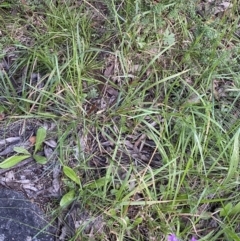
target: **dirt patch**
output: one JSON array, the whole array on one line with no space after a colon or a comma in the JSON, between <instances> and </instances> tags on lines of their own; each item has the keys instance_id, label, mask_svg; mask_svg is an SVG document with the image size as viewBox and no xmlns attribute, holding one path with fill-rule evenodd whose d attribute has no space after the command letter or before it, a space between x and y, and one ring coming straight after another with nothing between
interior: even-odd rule
<instances>
[{"instance_id":1,"label":"dirt patch","mask_svg":"<svg viewBox=\"0 0 240 241\"><path fill-rule=\"evenodd\" d=\"M60 184L55 182L60 178L60 168L56 153L54 149L57 146L48 146L56 140L50 137L46 141L42 149L38 154L47 158L48 160L47 164L43 165L39 164L31 157L10 168L0 170L1 177L0 178L0 184L5 187L24 192L27 197L33 199L44 206L46 202L45 198L60 197ZM17 155L15 148L23 148L32 154L34 146L30 139L35 137L37 129L42 126L49 130L49 134L53 129L50 122L43 122L32 119L27 120L20 120L7 124L6 122L0 126L0 136L2 137L0 141L0 157L2 161L13 155Z\"/></svg>"}]
</instances>

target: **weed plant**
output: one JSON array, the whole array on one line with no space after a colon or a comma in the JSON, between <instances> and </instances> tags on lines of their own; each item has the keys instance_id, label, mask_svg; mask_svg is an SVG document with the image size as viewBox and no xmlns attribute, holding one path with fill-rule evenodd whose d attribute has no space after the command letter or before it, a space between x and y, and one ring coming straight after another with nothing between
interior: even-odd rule
<instances>
[{"instance_id":1,"label":"weed plant","mask_svg":"<svg viewBox=\"0 0 240 241\"><path fill-rule=\"evenodd\" d=\"M105 228L87 233L82 226L70 240L135 240L166 240L168 234L175 234L184 241L194 237L198 240L239 240L240 231L239 160L240 106L239 53L240 49L238 4L235 0L226 8L217 2L211 6L215 11L202 11L203 1L171 1L125 0L96 1L92 0L76 1L38 1L39 4L23 2L8 1L0 3L1 19L1 61L10 61L0 71L0 93L1 109L7 117L53 119L58 126L58 146L59 160L65 168L63 191L68 194L67 199L62 199L62 206L68 201L79 200L83 208L87 210L95 217L101 216ZM52 213L61 214L61 206L56 206ZM222 7L220 12L216 13L218 8Z\"/></svg>"}]
</instances>

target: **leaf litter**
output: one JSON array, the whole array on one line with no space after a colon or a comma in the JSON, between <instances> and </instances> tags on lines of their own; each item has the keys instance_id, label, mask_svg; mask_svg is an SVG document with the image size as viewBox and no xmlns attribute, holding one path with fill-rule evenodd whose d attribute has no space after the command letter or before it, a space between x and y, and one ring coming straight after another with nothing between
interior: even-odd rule
<instances>
[{"instance_id":1,"label":"leaf litter","mask_svg":"<svg viewBox=\"0 0 240 241\"><path fill-rule=\"evenodd\" d=\"M56 160L56 155L53 155L56 144L55 140L49 138L44 145L45 154L42 152L38 153L43 156L45 155L49 160L48 164L45 166L40 165L35 162L33 158L29 155L18 164L14 165L13 167L9 166L9 168L4 169L0 169L1 177L1 185L8 187L14 186L16 190L24 190L25 194L30 198L37 199L40 192L42 196L56 195L55 196L59 195L60 183L57 183L57 179L59 182L59 178L56 173L46 169L51 167L55 171L54 166L58 165L55 160ZM1 124L0 132L2 137L7 137L4 139L0 140L0 146L1 150L0 155L2 160L13 157L14 154L16 158L26 157L20 155L16 157L17 153L14 151L21 151L17 148L22 148L30 153L33 153L34 149L33 143L29 141L29 136L30 137L34 136L39 128L44 124L39 121L36 121L29 119L27 120L17 121L7 125ZM49 176L51 172L55 173L53 177ZM48 148L51 148L51 152L45 150ZM50 142L51 147L47 146ZM6 165L10 165L7 161ZM14 169L14 176L12 174ZM3 160L0 164L4 163ZM23 135L19 135L20 132ZM44 206L44 203L41 204ZM58 175L60 175L59 171ZM49 190L51 191L49 194ZM28 139L27 141L24 140Z\"/></svg>"}]
</instances>

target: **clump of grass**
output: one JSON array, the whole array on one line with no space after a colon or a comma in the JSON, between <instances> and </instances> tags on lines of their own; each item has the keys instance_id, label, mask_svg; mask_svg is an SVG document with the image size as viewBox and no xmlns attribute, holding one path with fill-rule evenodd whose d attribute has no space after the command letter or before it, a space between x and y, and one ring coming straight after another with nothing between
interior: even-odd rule
<instances>
[{"instance_id":1,"label":"clump of grass","mask_svg":"<svg viewBox=\"0 0 240 241\"><path fill-rule=\"evenodd\" d=\"M99 3L92 1L84 1L78 7L68 0L62 5L45 3L46 8L42 13L36 12L37 27L30 16L25 17L19 16L19 23L32 29L26 35L34 42L28 45L7 35L17 51L16 60L12 60L11 71L2 71L0 83L3 109L10 115L30 115L46 118L54 117L59 127L59 158L63 166L68 166L80 178L81 186L66 178L63 180L65 192L76 191L72 199L78 199L93 217L102 216L106 228L95 233L76 232L75 238L98 240L98 234L101 240L165 240L169 233L175 233L180 237L195 237L199 240L235 240L239 233L239 197L238 193L239 141L239 92L238 63L239 39L235 36L236 25L239 20L236 14L236 2L226 11L226 16L217 16L208 12L201 16L196 17L196 9L199 3L177 2L127 1L121 2L112 0ZM99 26L94 19L99 18L105 26ZM233 30L229 31L230 23Z\"/></svg>"}]
</instances>

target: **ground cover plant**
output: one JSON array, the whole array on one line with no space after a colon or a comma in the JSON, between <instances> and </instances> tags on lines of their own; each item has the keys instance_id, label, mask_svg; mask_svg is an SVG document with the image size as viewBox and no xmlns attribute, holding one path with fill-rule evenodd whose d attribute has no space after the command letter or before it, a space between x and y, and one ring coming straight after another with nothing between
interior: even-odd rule
<instances>
[{"instance_id":1,"label":"ground cover plant","mask_svg":"<svg viewBox=\"0 0 240 241\"><path fill-rule=\"evenodd\" d=\"M26 193L40 203L58 227L57 240L240 240L239 151L240 119L240 87L239 62L240 38L239 5L237 1L188 1L112 0L12 1L0 1L0 135L0 174L5 176L0 181L0 185L7 185L10 170L14 171L17 179L28 164L33 166L35 175L41 175L40 182L26 188Z\"/></svg>"}]
</instances>

